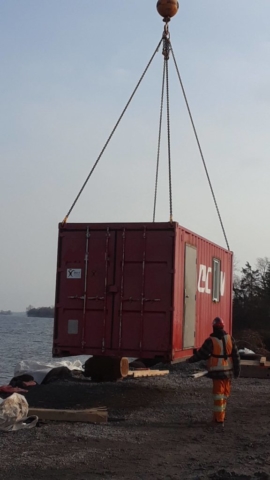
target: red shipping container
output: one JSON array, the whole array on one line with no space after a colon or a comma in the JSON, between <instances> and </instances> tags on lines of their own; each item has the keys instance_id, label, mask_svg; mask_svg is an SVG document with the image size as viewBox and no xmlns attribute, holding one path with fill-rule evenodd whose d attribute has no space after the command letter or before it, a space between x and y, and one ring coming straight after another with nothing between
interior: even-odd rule
<instances>
[{"instance_id":1,"label":"red shipping container","mask_svg":"<svg viewBox=\"0 0 270 480\"><path fill-rule=\"evenodd\" d=\"M159 358L165 361L177 361L192 354L194 348L199 347L211 331L211 323L214 317L219 316L224 319L227 331L231 334L232 322L232 253L189 231L175 223L132 223L128 224L67 224L59 226L59 234L53 356L88 355L109 356L114 357Z\"/></svg>"}]
</instances>

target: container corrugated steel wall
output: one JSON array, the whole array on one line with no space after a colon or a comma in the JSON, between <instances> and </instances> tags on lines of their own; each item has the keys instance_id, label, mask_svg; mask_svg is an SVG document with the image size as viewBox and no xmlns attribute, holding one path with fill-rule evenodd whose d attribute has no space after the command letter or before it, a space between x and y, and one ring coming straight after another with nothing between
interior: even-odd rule
<instances>
[{"instance_id":1,"label":"container corrugated steel wall","mask_svg":"<svg viewBox=\"0 0 270 480\"><path fill-rule=\"evenodd\" d=\"M54 340L54 355L59 356L84 354L94 355L125 356L147 358L161 357L167 360L172 360L190 354L193 346L197 347L210 332L211 320L217 315L223 316L231 331L231 296L232 254L186 230L176 224L162 223L150 224L67 224L59 229L58 261L57 270ZM224 292L217 304L213 302L210 291L212 262L214 257L221 261L221 269L225 276ZM194 317L195 342L187 349L183 350L183 331L191 320L184 322L187 312ZM187 250L190 254L191 270L195 268L196 282L194 300L185 294L185 280L192 286L194 282L189 280L189 272L185 272L185 260ZM193 324L186 332L186 342L191 342ZM205 285L204 272L208 277Z\"/></svg>"},{"instance_id":2,"label":"container corrugated steel wall","mask_svg":"<svg viewBox=\"0 0 270 480\"><path fill-rule=\"evenodd\" d=\"M232 328L232 280L233 258L232 253L189 231L179 226L176 229L175 268L174 296L173 345L173 356L175 359L187 355L189 351L183 350L183 341L185 297L184 272L185 248L187 244L197 248L197 274L195 336L194 347L199 348L212 331L211 325L212 321L217 315L224 319L227 331L231 334ZM220 301L216 302L213 301L213 259L219 260L221 268L220 293Z\"/></svg>"}]
</instances>

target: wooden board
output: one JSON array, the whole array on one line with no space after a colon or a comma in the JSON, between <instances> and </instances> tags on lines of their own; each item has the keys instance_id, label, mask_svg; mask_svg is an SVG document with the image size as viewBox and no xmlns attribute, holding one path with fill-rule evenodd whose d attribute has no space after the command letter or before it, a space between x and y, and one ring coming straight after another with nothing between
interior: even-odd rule
<instances>
[{"instance_id":1,"label":"wooden board","mask_svg":"<svg viewBox=\"0 0 270 480\"><path fill-rule=\"evenodd\" d=\"M101 407L101 408L82 410L63 410L51 409L29 408L28 416L37 415L39 419L43 420L65 422L72 422L95 423L107 423L108 419L108 413L106 407Z\"/></svg>"},{"instance_id":2,"label":"wooden board","mask_svg":"<svg viewBox=\"0 0 270 480\"><path fill-rule=\"evenodd\" d=\"M263 357L259 360L241 360L241 366L251 366L265 368L263 367L269 368L270 366L270 362L268 361L266 361L265 357Z\"/></svg>"},{"instance_id":3,"label":"wooden board","mask_svg":"<svg viewBox=\"0 0 270 480\"><path fill-rule=\"evenodd\" d=\"M260 365L260 361L258 360L241 360L240 364L242 365L240 366L255 366L259 367Z\"/></svg>"},{"instance_id":4,"label":"wooden board","mask_svg":"<svg viewBox=\"0 0 270 480\"><path fill-rule=\"evenodd\" d=\"M129 371L129 374L127 375L134 377L132 378L147 377L160 376L164 376L169 374L169 370L152 370L148 369L150 370L141 370Z\"/></svg>"},{"instance_id":5,"label":"wooden board","mask_svg":"<svg viewBox=\"0 0 270 480\"><path fill-rule=\"evenodd\" d=\"M270 367L266 368L265 367L245 365L241 367L240 379L241 378L248 378L269 379L270 377Z\"/></svg>"},{"instance_id":6,"label":"wooden board","mask_svg":"<svg viewBox=\"0 0 270 480\"><path fill-rule=\"evenodd\" d=\"M194 379L202 377L208 374L208 371L201 371L203 372L198 372L191 375Z\"/></svg>"}]
</instances>

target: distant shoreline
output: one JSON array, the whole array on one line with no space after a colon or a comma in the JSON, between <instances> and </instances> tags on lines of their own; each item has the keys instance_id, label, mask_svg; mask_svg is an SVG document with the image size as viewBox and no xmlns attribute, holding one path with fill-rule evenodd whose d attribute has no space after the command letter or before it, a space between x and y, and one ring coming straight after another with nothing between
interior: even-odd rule
<instances>
[{"instance_id":1,"label":"distant shoreline","mask_svg":"<svg viewBox=\"0 0 270 480\"><path fill-rule=\"evenodd\" d=\"M37 308L33 308L27 309L27 311L26 313L28 317L50 318L54 318L54 308L52 307L41 307Z\"/></svg>"},{"instance_id":2,"label":"distant shoreline","mask_svg":"<svg viewBox=\"0 0 270 480\"><path fill-rule=\"evenodd\" d=\"M12 317L16 319L17 318L24 318L25 320L28 318L37 319L35 320L42 319L52 319L55 317L49 316L31 316L27 316L26 312L12 312L12 313L7 315L3 314L0 314L0 320L1 322L1 318Z\"/></svg>"}]
</instances>

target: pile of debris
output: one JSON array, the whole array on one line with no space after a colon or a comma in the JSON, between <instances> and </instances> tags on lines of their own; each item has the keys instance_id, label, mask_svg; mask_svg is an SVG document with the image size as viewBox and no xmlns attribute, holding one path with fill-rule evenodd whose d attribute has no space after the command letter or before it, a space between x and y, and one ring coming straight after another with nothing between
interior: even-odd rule
<instances>
[{"instance_id":1,"label":"pile of debris","mask_svg":"<svg viewBox=\"0 0 270 480\"><path fill-rule=\"evenodd\" d=\"M239 350L243 349L247 349L251 350L256 354L268 357L270 358L270 351L266 349L266 348L261 335L259 332L251 330L247 329L249 330L245 330L235 333L235 339Z\"/></svg>"}]
</instances>

